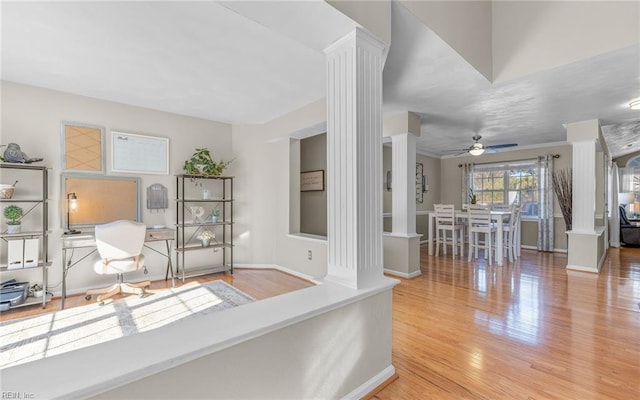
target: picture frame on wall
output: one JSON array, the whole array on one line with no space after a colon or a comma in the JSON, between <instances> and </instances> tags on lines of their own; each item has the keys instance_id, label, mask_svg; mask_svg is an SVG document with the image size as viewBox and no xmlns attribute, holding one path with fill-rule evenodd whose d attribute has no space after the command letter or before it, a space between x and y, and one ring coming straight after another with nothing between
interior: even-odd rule
<instances>
[{"instance_id":1,"label":"picture frame on wall","mask_svg":"<svg viewBox=\"0 0 640 400\"><path fill-rule=\"evenodd\" d=\"M169 139L160 137L113 131L111 132L112 152L112 172L147 174L169 175Z\"/></svg>"},{"instance_id":2,"label":"picture frame on wall","mask_svg":"<svg viewBox=\"0 0 640 400\"><path fill-rule=\"evenodd\" d=\"M97 125L67 121L61 121L61 138L62 170L66 172L93 173L102 174L106 172L105 151L105 128Z\"/></svg>"},{"instance_id":3,"label":"picture frame on wall","mask_svg":"<svg viewBox=\"0 0 640 400\"><path fill-rule=\"evenodd\" d=\"M324 170L316 170L314 171L301 172L300 177L300 192L315 191L325 191L324 178Z\"/></svg>"}]
</instances>

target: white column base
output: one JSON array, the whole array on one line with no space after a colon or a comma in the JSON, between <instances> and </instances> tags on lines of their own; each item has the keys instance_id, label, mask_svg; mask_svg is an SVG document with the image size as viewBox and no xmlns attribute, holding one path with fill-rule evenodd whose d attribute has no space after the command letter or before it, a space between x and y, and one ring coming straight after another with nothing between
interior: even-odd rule
<instances>
[{"instance_id":1,"label":"white column base","mask_svg":"<svg viewBox=\"0 0 640 400\"><path fill-rule=\"evenodd\" d=\"M605 227L598 227L594 232L582 232L571 231L567 232L568 236L568 258L567 269L572 270L599 273L607 253L608 245L605 241Z\"/></svg>"},{"instance_id":2,"label":"white column base","mask_svg":"<svg viewBox=\"0 0 640 400\"><path fill-rule=\"evenodd\" d=\"M421 275L420 264L420 241L421 235L397 235L386 233L383 236L384 258L384 272L393 275L409 279Z\"/></svg>"}]
</instances>

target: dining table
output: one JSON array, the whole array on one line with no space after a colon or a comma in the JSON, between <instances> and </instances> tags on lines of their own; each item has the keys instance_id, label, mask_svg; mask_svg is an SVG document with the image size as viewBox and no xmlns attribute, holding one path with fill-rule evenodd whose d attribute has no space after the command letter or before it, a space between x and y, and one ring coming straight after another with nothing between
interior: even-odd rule
<instances>
[{"instance_id":1,"label":"dining table","mask_svg":"<svg viewBox=\"0 0 640 400\"><path fill-rule=\"evenodd\" d=\"M435 221L436 211L431 209L428 213L429 224L428 231L428 255L434 255L434 241ZM496 262L498 266L503 266L503 229L496 229L496 247L495 251L496 255ZM492 210L490 214L492 219L496 224L496 226L501 227L504 223L508 221L511 216L511 211L503 210ZM467 220L468 218L468 214L466 210L454 210L454 217L457 218ZM520 241L519 234L516 240L518 244L517 246L519 249ZM516 231L520 232L519 227Z\"/></svg>"}]
</instances>

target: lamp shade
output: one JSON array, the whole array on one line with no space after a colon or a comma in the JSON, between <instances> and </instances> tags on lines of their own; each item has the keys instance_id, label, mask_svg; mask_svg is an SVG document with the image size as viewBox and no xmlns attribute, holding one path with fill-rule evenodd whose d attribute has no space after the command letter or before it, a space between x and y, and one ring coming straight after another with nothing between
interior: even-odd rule
<instances>
[{"instance_id":1,"label":"lamp shade","mask_svg":"<svg viewBox=\"0 0 640 400\"><path fill-rule=\"evenodd\" d=\"M620 204L627 205L634 202L635 196L633 192L625 192L621 193L618 193L618 203Z\"/></svg>"},{"instance_id":2,"label":"lamp shade","mask_svg":"<svg viewBox=\"0 0 640 400\"><path fill-rule=\"evenodd\" d=\"M484 153L485 150L483 145L479 143L475 143L469 151L470 154L474 156L478 156Z\"/></svg>"}]
</instances>

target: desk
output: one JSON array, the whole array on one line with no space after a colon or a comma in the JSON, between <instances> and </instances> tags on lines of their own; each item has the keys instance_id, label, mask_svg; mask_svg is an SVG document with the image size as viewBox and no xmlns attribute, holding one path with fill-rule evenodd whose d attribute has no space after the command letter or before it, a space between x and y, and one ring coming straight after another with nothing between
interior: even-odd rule
<instances>
[{"instance_id":1,"label":"desk","mask_svg":"<svg viewBox=\"0 0 640 400\"><path fill-rule=\"evenodd\" d=\"M66 296L66 279L68 272L71 268L97 251L94 233L85 233L87 234L69 235L62 236L62 284L61 309L64 309L64 305ZM164 280L168 279L169 270L171 272L172 282L175 286L174 273L171 260L171 242L174 240L175 230L166 228L158 229L147 228L144 247L153 251L167 258L167 268ZM73 263L72 259L73 255L67 259L67 251L81 248L87 248L92 250ZM164 241L166 246L166 254L147 245L148 242Z\"/></svg>"},{"instance_id":2,"label":"desk","mask_svg":"<svg viewBox=\"0 0 640 400\"><path fill-rule=\"evenodd\" d=\"M496 229L496 259L497 265L502 266L503 264L503 229ZM435 211L428 211L429 218L428 247L428 255L434 255L433 239L435 222ZM507 217L511 216L511 211L491 211L492 220L496 221L497 226L501 228ZM456 210L454 214L455 218L460 218L467 219L468 215L465 211Z\"/></svg>"}]
</instances>

